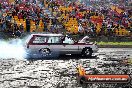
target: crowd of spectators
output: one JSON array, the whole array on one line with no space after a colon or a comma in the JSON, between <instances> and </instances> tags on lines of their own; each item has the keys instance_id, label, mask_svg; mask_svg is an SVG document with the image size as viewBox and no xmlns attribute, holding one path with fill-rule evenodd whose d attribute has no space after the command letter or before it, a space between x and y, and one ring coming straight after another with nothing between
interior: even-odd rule
<instances>
[{"instance_id":1,"label":"crowd of spectators","mask_svg":"<svg viewBox=\"0 0 132 88\"><path fill-rule=\"evenodd\" d=\"M43 2L38 2L35 0L13 0L13 2L9 2L8 0L4 1L0 1L1 2L0 5L0 31L6 31L16 33L20 33L18 34L25 32L31 32L31 24L32 26L31 22L32 20L35 24L35 29L32 29L33 32L35 32L38 27L41 19L43 23L45 29L42 30L44 31L48 31L47 26L50 21L50 20L46 13L45 15L44 9L45 10ZM17 23L20 22L19 24Z\"/></svg>"},{"instance_id":2,"label":"crowd of spectators","mask_svg":"<svg viewBox=\"0 0 132 88\"><path fill-rule=\"evenodd\" d=\"M105 6L106 3L102 3L97 2L95 7L86 6L85 2L84 3L80 3L76 1L64 0L58 0L50 1L52 0L47 0L48 7L52 9L51 10L54 14L55 17L60 20L60 22L64 23L68 23L69 19L71 18L76 19L78 24L78 28L77 32L75 31L77 30L72 31L72 28L74 25L74 29L76 29L74 22L72 26L66 27L66 25L64 24L67 30L69 27L71 32L76 33L84 33L89 34L93 36L98 35L104 35L108 36L115 35L127 35L131 34L128 32L132 31L131 28L131 10L130 8L125 6L124 2L130 3L129 0L125 1L122 0L122 2L121 6L117 5L116 5L112 3L109 5ZM95 4L89 1L91 3L89 4L93 5ZM86 1L87 0L82 0L85 1Z\"/></svg>"},{"instance_id":3,"label":"crowd of spectators","mask_svg":"<svg viewBox=\"0 0 132 88\"><path fill-rule=\"evenodd\" d=\"M131 27L131 10L129 7L129 5L125 7L126 3L130 3L130 1L120 0L123 2L115 5L114 3L108 4L107 3L96 0L96 3L90 0L89 1L85 0L82 0L81 4L79 1L71 0L13 0L12 2L8 2L12 0L6 0L2 1L0 0L0 30L3 31L11 31L11 32L19 34L25 31L28 32L40 32L37 30L41 27L39 27L42 20L42 31L47 31L56 33L63 32L68 32L72 34L84 34L82 35L88 34L88 35L93 37L101 35L108 36L123 35L128 36L132 30ZM18 25L17 21L13 21L15 16L17 16L18 20L23 19L23 20L26 24L21 23ZM49 17L48 13L44 11L48 8L51 13L49 14L53 17ZM32 20L35 24L35 28L33 30L31 27L32 23L31 22ZM114 1L110 0L108 0L112 2Z\"/></svg>"}]
</instances>

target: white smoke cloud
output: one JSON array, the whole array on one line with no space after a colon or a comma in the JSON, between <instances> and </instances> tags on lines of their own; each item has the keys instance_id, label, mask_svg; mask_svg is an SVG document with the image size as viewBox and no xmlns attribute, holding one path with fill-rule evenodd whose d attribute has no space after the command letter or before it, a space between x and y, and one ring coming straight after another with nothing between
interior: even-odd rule
<instances>
[{"instance_id":1,"label":"white smoke cloud","mask_svg":"<svg viewBox=\"0 0 132 88\"><path fill-rule=\"evenodd\" d=\"M23 45L22 40L18 39L14 39L7 42L7 41L0 40L0 59L6 59L11 58L22 59L26 57L26 52Z\"/></svg>"}]
</instances>

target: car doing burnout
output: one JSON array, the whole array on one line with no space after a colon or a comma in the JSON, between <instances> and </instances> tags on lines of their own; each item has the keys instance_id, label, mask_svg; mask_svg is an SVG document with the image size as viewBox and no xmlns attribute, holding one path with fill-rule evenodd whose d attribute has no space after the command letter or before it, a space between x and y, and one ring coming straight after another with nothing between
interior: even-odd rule
<instances>
[{"instance_id":1,"label":"car doing burnout","mask_svg":"<svg viewBox=\"0 0 132 88\"><path fill-rule=\"evenodd\" d=\"M94 43L87 42L88 36L86 36L81 40L79 42L75 42L73 39L66 35L67 36L65 36L61 34L31 34L31 36L27 39L26 46L27 53L30 58L40 58L46 56L54 57L64 54L82 54L83 56L90 57L92 54L93 53L98 51L98 48L96 44Z\"/></svg>"}]
</instances>

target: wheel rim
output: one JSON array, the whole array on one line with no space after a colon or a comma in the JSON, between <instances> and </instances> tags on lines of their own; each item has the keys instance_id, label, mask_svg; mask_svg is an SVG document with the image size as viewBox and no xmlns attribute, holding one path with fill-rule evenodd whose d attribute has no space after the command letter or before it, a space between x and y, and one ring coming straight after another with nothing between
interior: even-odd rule
<instances>
[{"instance_id":1,"label":"wheel rim","mask_svg":"<svg viewBox=\"0 0 132 88\"><path fill-rule=\"evenodd\" d=\"M88 56L90 53L89 49L86 49L85 54Z\"/></svg>"},{"instance_id":2,"label":"wheel rim","mask_svg":"<svg viewBox=\"0 0 132 88\"><path fill-rule=\"evenodd\" d=\"M49 55L49 53L50 53L48 49L42 49L41 52L41 54L45 55Z\"/></svg>"}]
</instances>

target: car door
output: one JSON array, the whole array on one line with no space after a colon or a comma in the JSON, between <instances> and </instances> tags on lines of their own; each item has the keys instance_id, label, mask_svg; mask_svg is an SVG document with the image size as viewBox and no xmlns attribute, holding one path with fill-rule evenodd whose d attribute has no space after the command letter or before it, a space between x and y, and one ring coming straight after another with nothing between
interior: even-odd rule
<instances>
[{"instance_id":1,"label":"car door","mask_svg":"<svg viewBox=\"0 0 132 88\"><path fill-rule=\"evenodd\" d=\"M49 36L48 39L47 44L47 48L49 48L50 49L52 53L56 53L56 54L60 53L61 47L61 42L59 38L59 36Z\"/></svg>"},{"instance_id":2,"label":"car door","mask_svg":"<svg viewBox=\"0 0 132 88\"><path fill-rule=\"evenodd\" d=\"M71 38L65 37L64 41L62 42L61 49L61 53L64 54L77 54L78 53L79 45L75 44L73 40Z\"/></svg>"}]
</instances>

